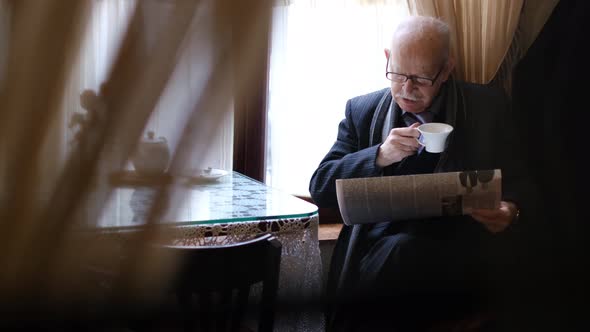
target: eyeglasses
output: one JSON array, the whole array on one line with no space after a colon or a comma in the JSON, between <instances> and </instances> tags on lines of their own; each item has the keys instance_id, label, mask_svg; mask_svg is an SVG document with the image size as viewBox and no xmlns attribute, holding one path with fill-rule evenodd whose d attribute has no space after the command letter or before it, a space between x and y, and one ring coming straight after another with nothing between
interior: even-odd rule
<instances>
[{"instance_id":1,"label":"eyeglasses","mask_svg":"<svg viewBox=\"0 0 590 332\"><path fill-rule=\"evenodd\" d=\"M443 65L433 79L412 75L408 75L387 71L389 68L389 57L386 66L386 77L387 79L397 83L405 83L409 78L416 86L433 86L445 66Z\"/></svg>"}]
</instances>

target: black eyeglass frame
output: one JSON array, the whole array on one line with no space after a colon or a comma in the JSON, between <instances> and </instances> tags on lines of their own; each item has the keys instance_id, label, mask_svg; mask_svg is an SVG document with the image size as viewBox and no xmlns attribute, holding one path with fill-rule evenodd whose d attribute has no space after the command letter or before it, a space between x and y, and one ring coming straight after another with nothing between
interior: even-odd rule
<instances>
[{"instance_id":1,"label":"black eyeglass frame","mask_svg":"<svg viewBox=\"0 0 590 332\"><path fill-rule=\"evenodd\" d=\"M433 79L414 75L409 75L388 71L390 58L388 58L386 66L386 73L385 75L388 80L398 83L405 83L409 78L415 85L422 86L428 86L432 87L438 78L445 66L446 65L442 65L440 69ZM392 75L397 75L401 80L396 80L392 79ZM425 81L418 81L423 80Z\"/></svg>"}]
</instances>

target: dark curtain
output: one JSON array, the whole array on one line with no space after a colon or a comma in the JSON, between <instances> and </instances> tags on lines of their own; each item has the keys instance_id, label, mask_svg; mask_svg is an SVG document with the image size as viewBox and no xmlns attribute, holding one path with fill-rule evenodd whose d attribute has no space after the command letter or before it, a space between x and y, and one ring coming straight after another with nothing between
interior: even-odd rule
<instances>
[{"instance_id":1,"label":"dark curtain","mask_svg":"<svg viewBox=\"0 0 590 332\"><path fill-rule=\"evenodd\" d=\"M590 260L589 244L590 176L587 159L590 151L590 108L587 103L590 96L590 1L584 0L573 1L562 0L556 7L534 43L515 69L512 94L518 127L522 136L523 156L528 162L533 185L522 221L524 232L522 242L525 251L515 293L513 316L514 330L573 331L580 327L590 325L588 313L590 306L590 275L587 271Z\"/></svg>"}]
</instances>

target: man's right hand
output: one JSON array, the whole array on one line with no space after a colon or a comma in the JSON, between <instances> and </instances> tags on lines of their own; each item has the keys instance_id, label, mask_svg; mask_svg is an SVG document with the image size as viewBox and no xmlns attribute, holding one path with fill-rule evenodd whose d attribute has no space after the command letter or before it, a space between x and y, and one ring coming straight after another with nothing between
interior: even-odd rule
<instances>
[{"instance_id":1,"label":"man's right hand","mask_svg":"<svg viewBox=\"0 0 590 332\"><path fill-rule=\"evenodd\" d=\"M415 154L420 145L417 139L420 135L419 131L416 129L421 123L415 123L409 127L393 128L386 139L380 147L376 161L376 165L383 168L392 164L400 161L408 156Z\"/></svg>"}]
</instances>

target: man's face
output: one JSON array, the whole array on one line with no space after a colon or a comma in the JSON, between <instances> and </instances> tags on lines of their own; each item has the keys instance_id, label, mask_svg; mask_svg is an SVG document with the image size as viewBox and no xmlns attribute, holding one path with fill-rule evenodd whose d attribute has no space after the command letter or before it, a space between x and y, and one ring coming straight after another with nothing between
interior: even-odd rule
<instances>
[{"instance_id":1,"label":"man's face","mask_svg":"<svg viewBox=\"0 0 590 332\"><path fill-rule=\"evenodd\" d=\"M414 44L415 45L400 45L391 52L386 51L386 56L389 56L389 67L388 71L414 77L406 80L402 83L392 80L391 90L393 98L402 110L413 113L418 113L427 109L440 90L442 83L447 80L450 72L448 63L443 58L438 51L428 47ZM432 85L429 81L420 78L430 79L435 81Z\"/></svg>"}]
</instances>

